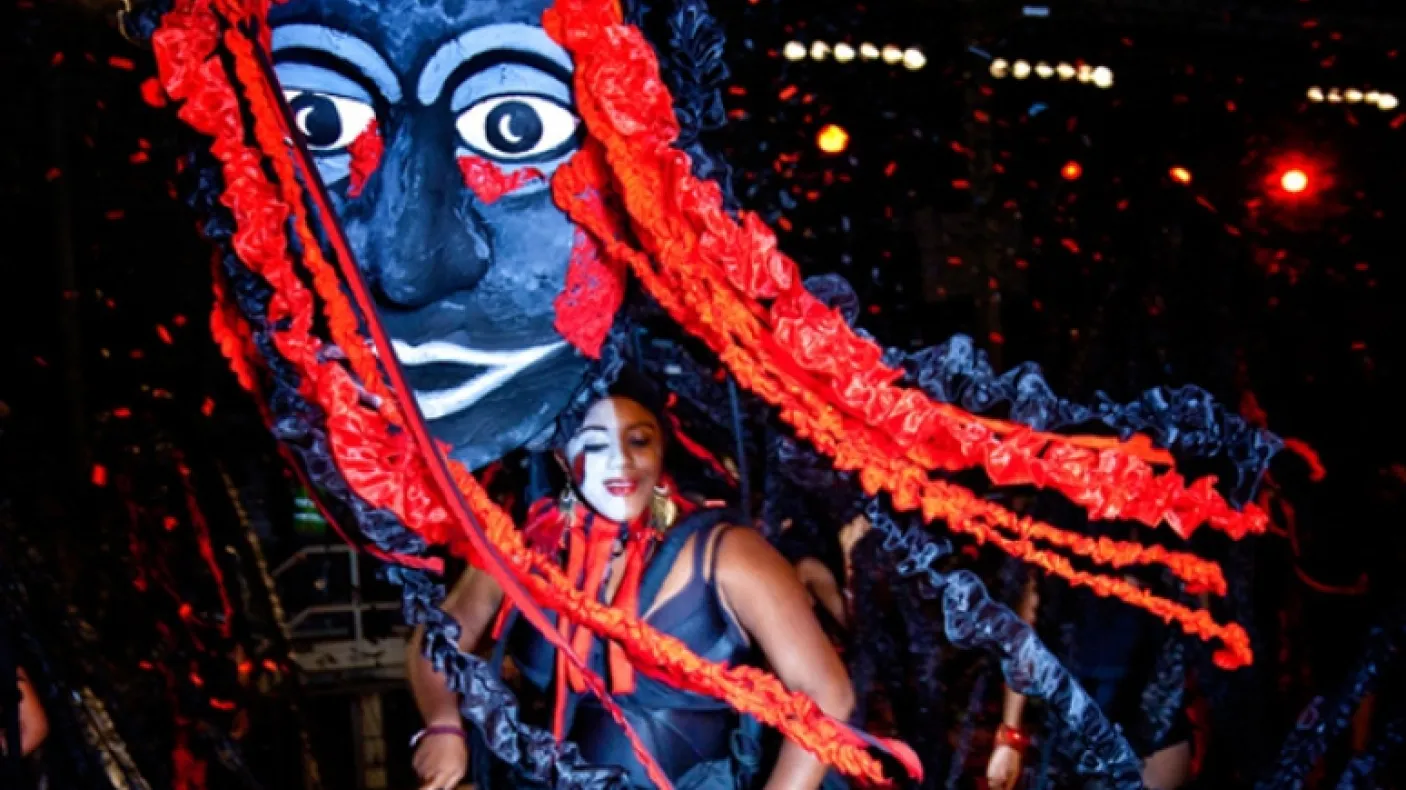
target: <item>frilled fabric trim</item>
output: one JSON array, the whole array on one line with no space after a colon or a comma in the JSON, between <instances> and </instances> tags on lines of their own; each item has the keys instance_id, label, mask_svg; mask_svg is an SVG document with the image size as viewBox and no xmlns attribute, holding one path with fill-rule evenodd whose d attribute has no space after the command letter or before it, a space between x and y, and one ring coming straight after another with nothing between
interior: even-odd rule
<instances>
[{"instance_id":1,"label":"frilled fabric trim","mask_svg":"<svg viewBox=\"0 0 1406 790\"><path fill-rule=\"evenodd\" d=\"M1205 522L1236 536L1264 529L1264 514L1251 507L1239 513L1218 495L1210 478L1188 486L1176 472L1156 473L1152 464L1171 459L1143 445L1124 445L1099 437L1061 437L970 415L896 384L903 371L886 366L878 345L850 330L843 317L806 291L793 264L776 250L776 239L754 215L743 212L736 221L723 208L720 187L693 177L688 156L672 147L680 131L653 52L639 30L623 23L613 5L586 0L561 0L544 15L544 25L575 59L578 107L590 133L589 149L555 175L556 198L581 226L601 240L605 253L625 260L649 293L682 326L709 345L740 383L780 410L782 418L844 470L855 470L866 493L888 492L898 510L922 509L926 518L944 518L955 529L992 542L1076 584L1135 603L1204 638L1219 638L1226 646L1216 657L1223 667L1241 666L1251 659L1247 635L1238 625L1218 625L1206 614L1142 592L1120 580L1076 570L1066 557L1033 547L1031 539L1048 542L1099 562L1162 562L1200 589L1224 589L1216 566L1196 558L1153 556L1134 546L1106 547L1018 517L930 474L982 466L997 484L1031 484L1061 491L1096 516L1167 524L1185 537ZM617 193L629 216L633 241L619 238L574 197L591 189Z\"/></svg>"},{"instance_id":2,"label":"frilled fabric trim","mask_svg":"<svg viewBox=\"0 0 1406 790\"><path fill-rule=\"evenodd\" d=\"M314 174L300 149L287 149L288 127L260 50L237 28L223 29L208 7L191 2L174 9L154 39L167 93L182 103L182 118L216 139L211 149L223 164L227 189L221 199L237 218L232 243L241 259L271 286L265 318L270 343L260 352L287 360L297 372L299 394L323 406L333 459L356 495L374 507L389 510L429 541L471 543L474 562L487 566L529 618L544 604L624 645L641 669L687 689L717 696L771 724L843 771L876 780L882 775L879 763L865 751L873 743L822 713L812 700L789 692L775 678L764 673L709 664L630 617L618 617L573 590L554 569L536 568L509 518L494 506L464 467L452 464L452 486L435 476L435 449L405 415L415 413L403 386L392 392L381 374L396 378L397 370L383 371L359 332L358 315L340 289L336 271L324 259L303 207L300 180L310 184L312 202L321 203ZM241 106L219 58L210 56L218 41L229 54L248 103L256 149L244 145ZM312 277L312 291L301 283L282 230L293 228L302 264ZM311 333L313 311L321 303L334 344L325 344ZM333 227L325 228L344 273L353 266ZM661 786L668 784L636 738L637 756ZM608 707L614 707L597 675L582 671L588 683ZM369 301L352 275L347 284L360 301ZM472 512L488 521L487 534L476 532ZM270 168L275 182L265 177L264 166Z\"/></svg>"},{"instance_id":3,"label":"frilled fabric trim","mask_svg":"<svg viewBox=\"0 0 1406 790\"><path fill-rule=\"evenodd\" d=\"M865 512L873 527L884 536L883 549L900 556L896 568L901 576L913 578L926 598L941 598L945 633L952 644L965 649L984 648L998 655L1008 688L1018 693L1043 699L1074 737L1059 739L1062 747L1077 741L1082 750L1071 755L1077 771L1085 776L1107 776L1114 787L1129 790L1141 789L1141 763L1129 744L1053 653L1044 646L1032 627L1004 605L992 600L981 579L970 571L940 572L932 564L953 551L949 542L929 537L919 526L902 529L879 502L871 500Z\"/></svg>"}]
</instances>

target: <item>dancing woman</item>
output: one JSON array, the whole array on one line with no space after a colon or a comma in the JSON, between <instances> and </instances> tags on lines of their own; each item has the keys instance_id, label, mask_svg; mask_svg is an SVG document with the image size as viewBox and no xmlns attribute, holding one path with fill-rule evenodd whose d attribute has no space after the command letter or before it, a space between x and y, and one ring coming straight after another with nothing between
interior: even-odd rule
<instances>
[{"instance_id":1,"label":"dancing woman","mask_svg":"<svg viewBox=\"0 0 1406 790\"><path fill-rule=\"evenodd\" d=\"M844 720L853 707L853 693L843 666L812 611L810 598L789 564L760 535L719 509L696 509L679 495L665 471L668 424L649 386L626 378L590 408L563 450L570 478L563 496L535 504L524 536L532 547L558 561L583 592L618 609L634 613L708 660L735 665L759 653L790 689L808 694L831 716ZM588 631L567 626L562 634L605 677L633 727L677 788L733 788L738 775L754 770L755 750L737 748L738 716L730 707L635 672L619 645L602 644ZM581 678L538 632L515 618L495 580L471 568L461 579L443 606L461 624L460 650L471 650L490 629L498 640L498 656L509 655L527 683L550 696L554 732L577 744L588 763L623 767L632 785L651 786L622 729L586 690ZM453 788L466 775L469 757L457 699L418 648L422 634L413 637L409 679L427 727L419 737L414 764L427 790ZM767 788L815 788L825 776L824 766L800 747L788 741L768 776Z\"/></svg>"}]
</instances>

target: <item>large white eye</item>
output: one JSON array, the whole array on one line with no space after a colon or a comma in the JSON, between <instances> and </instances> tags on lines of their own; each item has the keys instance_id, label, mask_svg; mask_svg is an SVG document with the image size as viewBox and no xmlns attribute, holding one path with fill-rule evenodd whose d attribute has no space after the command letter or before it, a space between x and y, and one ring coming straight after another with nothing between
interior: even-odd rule
<instances>
[{"instance_id":1,"label":"large white eye","mask_svg":"<svg viewBox=\"0 0 1406 790\"><path fill-rule=\"evenodd\" d=\"M375 109L369 104L359 100L333 95L308 91L288 90L283 93L292 111L295 125L302 134L310 151L338 151L347 147L363 133L375 119Z\"/></svg>"},{"instance_id":2,"label":"large white eye","mask_svg":"<svg viewBox=\"0 0 1406 790\"><path fill-rule=\"evenodd\" d=\"M564 151L574 140L579 121L571 111L552 100L532 95L503 95L481 100L459 115L456 126L466 145L486 157L507 161L537 158Z\"/></svg>"}]
</instances>

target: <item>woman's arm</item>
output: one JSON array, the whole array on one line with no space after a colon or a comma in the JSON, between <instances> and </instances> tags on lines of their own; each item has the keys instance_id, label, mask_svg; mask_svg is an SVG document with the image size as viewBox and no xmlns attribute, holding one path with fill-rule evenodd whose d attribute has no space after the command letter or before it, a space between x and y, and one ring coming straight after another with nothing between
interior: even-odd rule
<instances>
[{"instance_id":1,"label":"woman's arm","mask_svg":"<svg viewBox=\"0 0 1406 790\"><path fill-rule=\"evenodd\" d=\"M411 638L406 657L408 678L414 699L427 727L461 728L458 696L448 688L448 682L422 654L424 627L419 625ZM503 594L497 583L486 573L470 568L461 578L444 602L443 609L462 626L458 649L469 652L476 645L497 613ZM422 737L416 751L413 764L427 789L455 788L467 770L467 749L461 738L450 735Z\"/></svg>"},{"instance_id":2,"label":"woman's arm","mask_svg":"<svg viewBox=\"0 0 1406 790\"><path fill-rule=\"evenodd\" d=\"M716 579L723 601L736 616L741 626L755 639L780 679L793 691L804 693L813 698L824 712L839 720L846 721L854 706L854 693L843 665L814 616L810 597L788 562L752 529L731 529L720 538L717 546ZM768 790L811 790L819 786L825 775L825 766L795 743L786 742L766 786Z\"/></svg>"},{"instance_id":3,"label":"woman's arm","mask_svg":"<svg viewBox=\"0 0 1406 790\"><path fill-rule=\"evenodd\" d=\"M1013 744L1002 743L998 741L989 760L987 770L988 787L992 790L1008 790L1014 787L1019 778L1024 755L1022 750ZM1022 721L1026 698L1006 687L1004 693L1001 726L1018 734L1014 740L1023 741ZM1019 616L1028 623L1034 623L1038 612L1039 596L1035 579L1032 575L1027 580L1018 610Z\"/></svg>"}]
</instances>

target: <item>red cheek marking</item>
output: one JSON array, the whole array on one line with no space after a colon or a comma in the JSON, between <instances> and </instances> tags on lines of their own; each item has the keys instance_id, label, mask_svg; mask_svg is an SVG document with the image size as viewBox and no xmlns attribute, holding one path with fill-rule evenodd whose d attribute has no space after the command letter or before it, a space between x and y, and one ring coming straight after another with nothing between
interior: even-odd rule
<instances>
[{"instance_id":1,"label":"red cheek marking","mask_svg":"<svg viewBox=\"0 0 1406 790\"><path fill-rule=\"evenodd\" d=\"M625 288L625 273L623 263L603 261L598 243L584 232L577 229L564 288L554 301L556 329L567 341L591 358L598 358L603 343L608 334L616 313L623 301Z\"/></svg>"},{"instance_id":2,"label":"red cheek marking","mask_svg":"<svg viewBox=\"0 0 1406 790\"><path fill-rule=\"evenodd\" d=\"M348 147L350 158L350 187L348 191L350 197L359 197L367 181L377 168L384 150L384 144L379 134L377 122L373 120L368 126Z\"/></svg>"},{"instance_id":3,"label":"red cheek marking","mask_svg":"<svg viewBox=\"0 0 1406 790\"><path fill-rule=\"evenodd\" d=\"M486 205L492 204L504 196L536 180L546 181L546 176L535 167L527 167L506 173L493 163L480 157L470 156L462 156L457 160L466 186Z\"/></svg>"},{"instance_id":4,"label":"red cheek marking","mask_svg":"<svg viewBox=\"0 0 1406 790\"><path fill-rule=\"evenodd\" d=\"M571 467L571 474L575 485L578 489L584 486L585 468L585 452L579 454L572 460Z\"/></svg>"}]
</instances>

